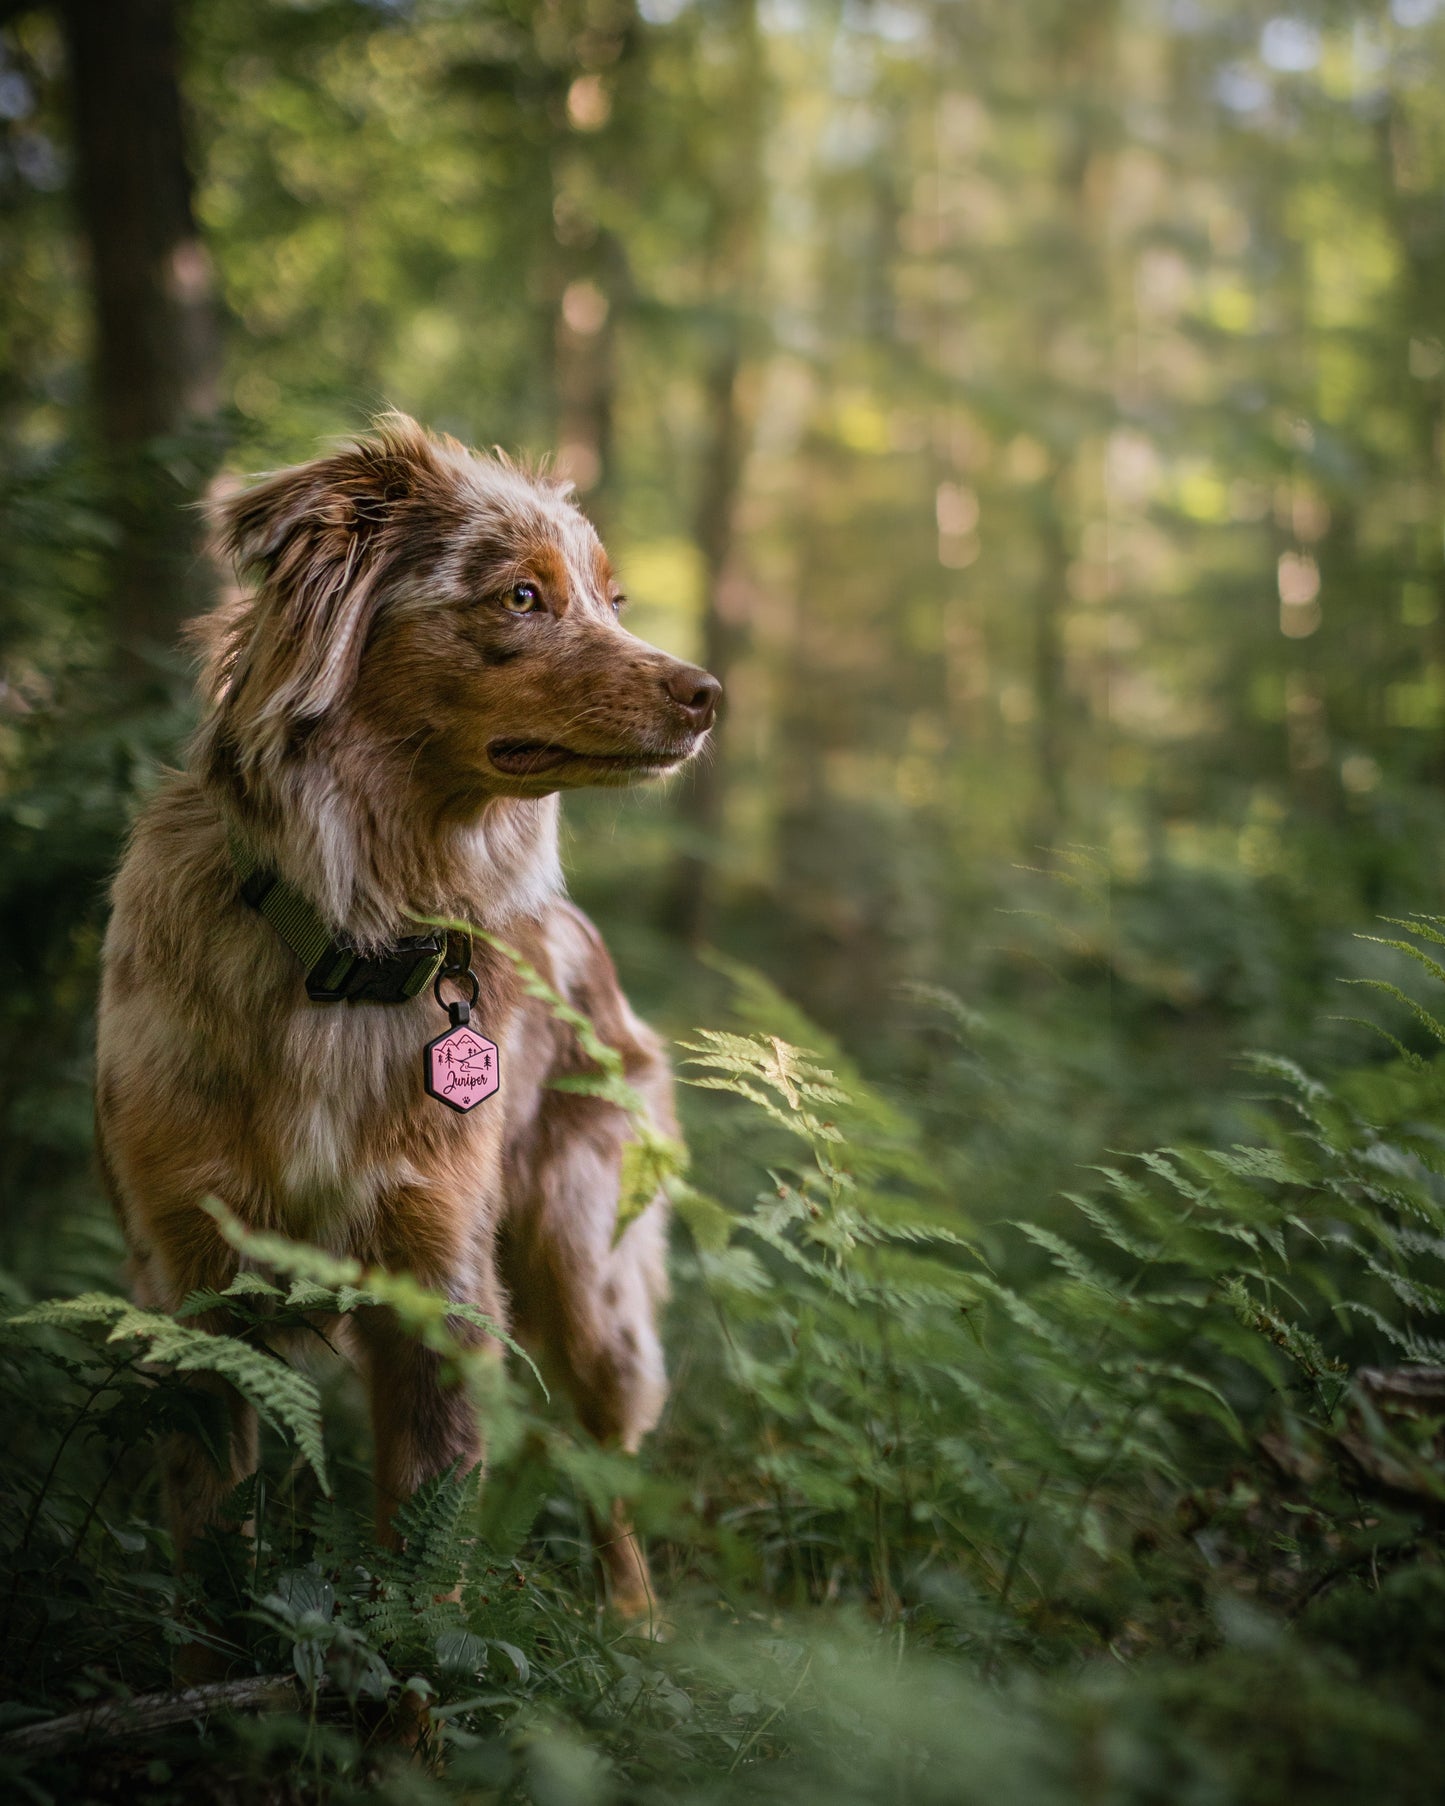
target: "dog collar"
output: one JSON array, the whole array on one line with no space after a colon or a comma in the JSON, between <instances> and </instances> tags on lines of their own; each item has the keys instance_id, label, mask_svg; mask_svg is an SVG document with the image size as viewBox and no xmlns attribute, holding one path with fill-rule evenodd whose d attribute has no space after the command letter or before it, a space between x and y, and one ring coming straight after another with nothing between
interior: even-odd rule
<instances>
[{"instance_id":1,"label":"dog collar","mask_svg":"<svg viewBox=\"0 0 1445 1806\"><path fill-rule=\"evenodd\" d=\"M438 978L446 959L446 937L440 930L402 938L381 955L363 955L333 936L316 910L298 890L259 860L235 833L229 835L230 854L244 902L263 916L302 965L308 998L321 1004L348 1001L403 1003L415 998Z\"/></svg>"}]
</instances>

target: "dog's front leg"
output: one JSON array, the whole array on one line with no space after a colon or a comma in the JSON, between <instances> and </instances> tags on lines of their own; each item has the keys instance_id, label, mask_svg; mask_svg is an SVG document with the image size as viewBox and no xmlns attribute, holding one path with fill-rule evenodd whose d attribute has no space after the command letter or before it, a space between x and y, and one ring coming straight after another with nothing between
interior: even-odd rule
<instances>
[{"instance_id":1,"label":"dog's front leg","mask_svg":"<svg viewBox=\"0 0 1445 1806\"><path fill-rule=\"evenodd\" d=\"M259 1458L257 1414L252 1406L224 1379L204 1373L190 1378L188 1388L202 1407L212 1399L216 1403L207 1444L196 1434L177 1432L168 1437L162 1451L163 1479L173 1544L178 1562L183 1560L192 1541L213 1526L250 1535L250 1519L227 1520L225 1509L228 1496L257 1469ZM214 1333L226 1333L226 1327L200 1320L200 1325Z\"/></svg>"},{"instance_id":2,"label":"dog's front leg","mask_svg":"<svg viewBox=\"0 0 1445 1806\"><path fill-rule=\"evenodd\" d=\"M183 1565L189 1545L214 1525L250 1535L249 1521L226 1519L227 1497L257 1469L259 1458L257 1413L232 1384L215 1373L188 1374L185 1386L196 1410L193 1430L174 1430L161 1446L162 1484L177 1565ZM175 1314L191 1294L205 1287L222 1293L235 1277L238 1261L209 1220L193 1208L164 1214L156 1210L147 1223L145 1244L133 1249L128 1269L132 1292L140 1307ZM210 1336L238 1336L241 1328L229 1311L217 1308L189 1318L186 1327Z\"/></svg>"},{"instance_id":3,"label":"dog's front leg","mask_svg":"<svg viewBox=\"0 0 1445 1806\"><path fill-rule=\"evenodd\" d=\"M466 1471L480 1464L485 1451L475 1406L458 1376L447 1373L444 1358L421 1344L383 1307L360 1312L357 1322L368 1388L375 1450L376 1520L378 1542L395 1545L400 1539L392 1524L396 1513L421 1485L457 1462ZM482 1340L480 1333L465 1324L457 1325L459 1341Z\"/></svg>"},{"instance_id":4,"label":"dog's front leg","mask_svg":"<svg viewBox=\"0 0 1445 1806\"><path fill-rule=\"evenodd\" d=\"M396 1513L422 1484L457 1463L464 1472L481 1464L486 1451L475 1405L454 1365L406 1330L388 1308L376 1306L360 1310L353 1321L369 1395L375 1454L377 1540L395 1545L399 1540L393 1521ZM462 1216L452 1200L409 1193L388 1213L397 1232L389 1235L378 1262L389 1271L406 1271L430 1290L476 1307L501 1326L505 1309L491 1255L490 1238ZM449 1332L459 1348L501 1350L482 1329L457 1317L449 1320Z\"/></svg>"}]
</instances>

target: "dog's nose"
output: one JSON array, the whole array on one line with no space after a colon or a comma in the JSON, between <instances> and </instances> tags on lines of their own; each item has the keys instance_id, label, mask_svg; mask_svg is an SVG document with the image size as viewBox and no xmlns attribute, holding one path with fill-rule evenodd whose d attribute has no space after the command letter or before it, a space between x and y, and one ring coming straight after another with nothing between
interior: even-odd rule
<instances>
[{"instance_id":1,"label":"dog's nose","mask_svg":"<svg viewBox=\"0 0 1445 1806\"><path fill-rule=\"evenodd\" d=\"M715 677L698 667L678 664L670 668L662 683L670 699L686 718L693 729L700 732L712 725L722 687Z\"/></svg>"}]
</instances>

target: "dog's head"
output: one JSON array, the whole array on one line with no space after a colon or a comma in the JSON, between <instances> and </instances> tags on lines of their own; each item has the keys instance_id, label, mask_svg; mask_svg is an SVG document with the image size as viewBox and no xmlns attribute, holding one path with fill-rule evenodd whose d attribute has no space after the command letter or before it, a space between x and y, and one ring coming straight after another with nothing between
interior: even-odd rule
<instances>
[{"instance_id":1,"label":"dog's head","mask_svg":"<svg viewBox=\"0 0 1445 1806\"><path fill-rule=\"evenodd\" d=\"M278 474L221 504L217 514L221 544L253 587L248 597L215 616L208 681L228 746L243 768L275 764L332 731L363 727L368 740L405 751L409 770L450 813L465 814L491 796L537 796L576 786L624 784L671 769L699 750L713 722L720 686L712 676L637 639L618 620L624 599L596 533L560 483L428 434L404 416L391 415L371 434L333 455Z\"/></svg>"}]
</instances>

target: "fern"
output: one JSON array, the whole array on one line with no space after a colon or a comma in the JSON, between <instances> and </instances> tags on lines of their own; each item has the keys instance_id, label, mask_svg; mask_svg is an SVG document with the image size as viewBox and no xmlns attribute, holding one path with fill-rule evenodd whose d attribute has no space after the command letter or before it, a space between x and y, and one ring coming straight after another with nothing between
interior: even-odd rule
<instances>
[{"instance_id":1,"label":"fern","mask_svg":"<svg viewBox=\"0 0 1445 1806\"><path fill-rule=\"evenodd\" d=\"M106 1340L112 1344L135 1341L144 1359L178 1372L212 1374L230 1383L270 1423L290 1437L325 1489L327 1484L319 1395L308 1378L275 1356L233 1337L200 1331L168 1315L141 1309L121 1297L92 1292L71 1299L48 1301L5 1319L9 1328L48 1327L79 1333L92 1326L110 1324Z\"/></svg>"},{"instance_id":2,"label":"fern","mask_svg":"<svg viewBox=\"0 0 1445 1806\"><path fill-rule=\"evenodd\" d=\"M363 1267L360 1263L272 1233L251 1230L214 1199L206 1205L228 1243L248 1258L276 1272L293 1275L293 1283L282 1302L300 1310L346 1313L368 1305L384 1306L393 1313L402 1327L474 1379L485 1373L484 1356L458 1338L451 1326L460 1321L479 1329L517 1356L529 1369L545 1397L547 1389L532 1358L499 1323L475 1306L429 1291L408 1274ZM213 1296L221 1303L247 1299L257 1294L249 1275L242 1285Z\"/></svg>"},{"instance_id":3,"label":"fern","mask_svg":"<svg viewBox=\"0 0 1445 1806\"><path fill-rule=\"evenodd\" d=\"M1069 1194L1084 1231L1074 1238L1033 1217L1015 1219L1014 1231L1048 1255L1052 1273L1023 1285L984 1266L976 1238L926 1165L870 1160L855 1144L881 1118L838 1064L767 1034L712 1031L688 1040L687 1084L731 1094L802 1144L809 1164L778 1168L748 1211L699 1213L708 1241L703 1268L735 1329L727 1348L732 1376L768 1433L756 1477L775 1497L777 1531L797 1563L808 1560L794 1514L806 1510L837 1544L861 1494L872 1494L881 1543L868 1554L873 1571L914 1542L909 1500L930 1499L925 1517L958 1524L950 1493L972 1500L972 1547L1015 1550L1004 1564L984 1553L974 1576L1012 1612L1078 1559L1104 1559L1140 1491L1179 1486L1203 1420L1232 1451L1248 1443L1247 1419L1283 1388L1307 1406L1321 1432L1332 1426L1350 1364L1331 1344L1331 1323L1373 1321L1402 1352L1428 1347L1445 1290L1401 1264L1442 1226L1425 1164L1360 1121L1344 1098L1290 1062L1260 1058L1252 1069L1282 1086L1279 1103L1297 1119L1247 1146L1160 1149L1097 1168L1098 1189ZM742 1241L761 1251L762 1267L730 1264ZM967 1438L955 1434L959 1400L974 1413Z\"/></svg>"}]
</instances>

